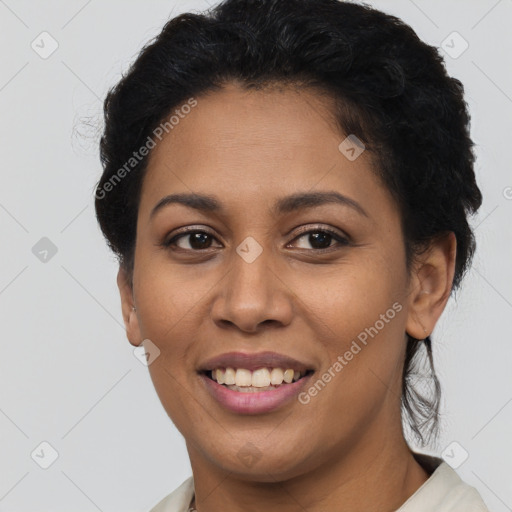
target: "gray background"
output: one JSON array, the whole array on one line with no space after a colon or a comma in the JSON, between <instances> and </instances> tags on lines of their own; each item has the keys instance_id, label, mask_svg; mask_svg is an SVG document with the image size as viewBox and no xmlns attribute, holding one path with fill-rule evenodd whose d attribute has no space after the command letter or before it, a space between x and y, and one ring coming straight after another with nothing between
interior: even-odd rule
<instances>
[{"instance_id":1,"label":"gray background","mask_svg":"<svg viewBox=\"0 0 512 512\"><path fill-rule=\"evenodd\" d=\"M0 108L1 174L0 205L0 316L2 356L0 360L0 511L146 511L191 474L184 442L161 407L145 366L139 362L125 336L115 278L117 264L103 242L93 213L93 190L100 173L97 144L101 126L102 99L148 39L156 35L168 18L186 10L208 8L207 0L185 1L61 0L57 1L0 0ZM511 39L512 0L399 0L376 0L370 4L405 19L425 41L444 49L449 73L464 82L472 116L472 135L477 145L477 178L485 197L480 213L473 220L479 245L473 266L456 301L452 298L434 333L437 367L444 390L442 439L435 451L461 461L466 451L469 456L458 468L459 475L478 489L493 512L512 510L512 343L512 284L511 257L512 174L509 167L512 106ZM51 462L52 449L59 455L46 470L40 466ZM46 57L54 41L59 44L55 52ZM52 36L39 36L45 30Z\"/></svg>"}]
</instances>

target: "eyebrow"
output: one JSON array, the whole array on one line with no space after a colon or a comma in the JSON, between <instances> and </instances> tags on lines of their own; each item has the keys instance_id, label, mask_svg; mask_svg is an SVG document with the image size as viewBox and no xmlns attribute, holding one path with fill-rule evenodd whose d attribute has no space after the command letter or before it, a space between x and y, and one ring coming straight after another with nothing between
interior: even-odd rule
<instances>
[{"instance_id":1,"label":"eyebrow","mask_svg":"<svg viewBox=\"0 0 512 512\"><path fill-rule=\"evenodd\" d=\"M349 207L366 217L370 217L358 202L335 191L327 192L311 192L297 193L283 197L277 200L272 210L276 214L285 214L305 208L310 208L330 203L334 203ZM163 208L172 204L181 204L190 208L205 212L223 212L222 204L214 196L195 193L180 193L178 194L171 194L164 197L154 206L150 214L150 219Z\"/></svg>"}]
</instances>

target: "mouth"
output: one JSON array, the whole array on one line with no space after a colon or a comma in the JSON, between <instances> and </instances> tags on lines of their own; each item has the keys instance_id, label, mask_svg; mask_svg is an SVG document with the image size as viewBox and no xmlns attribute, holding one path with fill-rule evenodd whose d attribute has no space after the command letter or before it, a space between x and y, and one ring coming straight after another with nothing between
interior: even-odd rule
<instances>
[{"instance_id":1,"label":"mouth","mask_svg":"<svg viewBox=\"0 0 512 512\"><path fill-rule=\"evenodd\" d=\"M242 393L251 393L269 391L297 382L306 377L312 374L315 370L295 370L292 368L268 368L264 367L256 369L252 371L245 368L219 367L212 370L207 370L200 372L205 377L230 390Z\"/></svg>"},{"instance_id":2,"label":"mouth","mask_svg":"<svg viewBox=\"0 0 512 512\"><path fill-rule=\"evenodd\" d=\"M247 354L238 352L221 355L206 361L197 371L209 395L219 405L225 409L238 414L258 414L269 413L290 403L308 383L315 371L313 365L300 362L290 357L270 352L265 352L257 354Z\"/></svg>"}]
</instances>

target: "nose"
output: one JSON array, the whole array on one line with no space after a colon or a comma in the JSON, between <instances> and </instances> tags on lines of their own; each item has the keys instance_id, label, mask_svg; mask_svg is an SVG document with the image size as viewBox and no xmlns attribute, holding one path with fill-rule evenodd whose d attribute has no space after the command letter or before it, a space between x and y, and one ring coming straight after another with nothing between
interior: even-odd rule
<instances>
[{"instance_id":1,"label":"nose","mask_svg":"<svg viewBox=\"0 0 512 512\"><path fill-rule=\"evenodd\" d=\"M254 261L248 262L234 251L230 261L231 269L225 277L219 284L219 291L213 302L211 310L211 316L214 322L221 328L233 327L248 333L256 333L266 325L285 326L291 323L293 312L293 293L276 271L271 268L270 251L265 249Z\"/></svg>"}]
</instances>

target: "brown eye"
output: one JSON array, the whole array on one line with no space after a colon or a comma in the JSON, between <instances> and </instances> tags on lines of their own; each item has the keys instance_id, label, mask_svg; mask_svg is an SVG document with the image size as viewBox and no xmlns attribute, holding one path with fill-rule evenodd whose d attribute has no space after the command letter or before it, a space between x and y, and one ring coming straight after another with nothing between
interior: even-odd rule
<instances>
[{"instance_id":1,"label":"brown eye","mask_svg":"<svg viewBox=\"0 0 512 512\"><path fill-rule=\"evenodd\" d=\"M189 237L189 243L192 249L204 249L210 247L212 241L210 235L204 233L199 232L195 233L189 234L183 238Z\"/></svg>"},{"instance_id":2,"label":"brown eye","mask_svg":"<svg viewBox=\"0 0 512 512\"><path fill-rule=\"evenodd\" d=\"M319 232L315 233L310 233L309 236L308 241L312 246L313 248L320 249L326 248L330 246L332 241L332 235L325 232Z\"/></svg>"},{"instance_id":3,"label":"brown eye","mask_svg":"<svg viewBox=\"0 0 512 512\"><path fill-rule=\"evenodd\" d=\"M164 244L167 247L176 247L180 249L198 251L210 248L215 238L209 233L202 231L190 231L188 232L179 234L170 239L169 241Z\"/></svg>"},{"instance_id":4,"label":"brown eye","mask_svg":"<svg viewBox=\"0 0 512 512\"><path fill-rule=\"evenodd\" d=\"M332 242L338 242L338 245L348 245L348 240L336 233L329 230L321 230L320 229L307 231L299 236L294 240L299 240L303 239L306 241L301 243L298 248L321 250L333 247Z\"/></svg>"}]
</instances>

